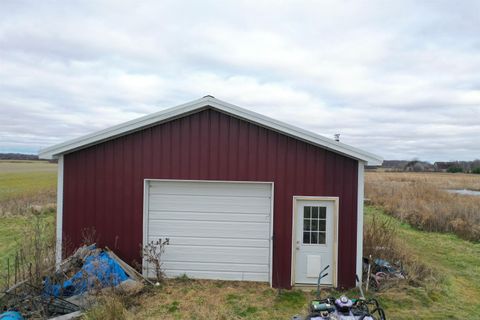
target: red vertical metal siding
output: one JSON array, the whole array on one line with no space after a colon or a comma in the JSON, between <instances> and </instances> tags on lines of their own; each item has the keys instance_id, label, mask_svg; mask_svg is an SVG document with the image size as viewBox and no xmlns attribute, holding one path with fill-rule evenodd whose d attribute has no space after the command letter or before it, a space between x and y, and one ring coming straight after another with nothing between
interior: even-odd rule
<instances>
[{"instance_id":1,"label":"red vertical metal siding","mask_svg":"<svg viewBox=\"0 0 480 320\"><path fill-rule=\"evenodd\" d=\"M63 231L68 242L75 246L80 244L83 228L95 228L99 244L114 248L127 261L141 261L139 255L143 229L143 182L144 178L171 179L249 181L271 181L275 182L274 207L274 233L273 286L290 288L292 229L292 204L294 195L315 196L337 196L341 199L339 204L338 285L342 288L355 286L357 214L357 161L216 111L209 109L65 155L64 166L64 208Z\"/></svg>"}]
</instances>

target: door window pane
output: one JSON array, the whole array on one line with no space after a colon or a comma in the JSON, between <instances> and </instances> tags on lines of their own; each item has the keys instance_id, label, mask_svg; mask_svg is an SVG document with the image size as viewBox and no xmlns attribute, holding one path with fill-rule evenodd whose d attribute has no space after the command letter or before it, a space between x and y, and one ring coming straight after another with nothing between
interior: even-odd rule
<instances>
[{"instance_id":1,"label":"door window pane","mask_svg":"<svg viewBox=\"0 0 480 320\"><path fill-rule=\"evenodd\" d=\"M325 232L321 232L319 233L318 242L320 244L325 244L326 242L326 234Z\"/></svg>"},{"instance_id":2,"label":"door window pane","mask_svg":"<svg viewBox=\"0 0 480 320\"><path fill-rule=\"evenodd\" d=\"M310 232L304 232L303 235L303 243L306 244L310 244Z\"/></svg>"},{"instance_id":3,"label":"door window pane","mask_svg":"<svg viewBox=\"0 0 480 320\"><path fill-rule=\"evenodd\" d=\"M303 244L326 244L326 207L312 206L305 206L304 209L303 232Z\"/></svg>"},{"instance_id":4,"label":"door window pane","mask_svg":"<svg viewBox=\"0 0 480 320\"><path fill-rule=\"evenodd\" d=\"M315 230L322 231L326 231L326 220L319 220L319 225L318 229Z\"/></svg>"},{"instance_id":5,"label":"door window pane","mask_svg":"<svg viewBox=\"0 0 480 320\"><path fill-rule=\"evenodd\" d=\"M319 208L317 207L312 207L312 219L317 219L318 217Z\"/></svg>"},{"instance_id":6,"label":"door window pane","mask_svg":"<svg viewBox=\"0 0 480 320\"><path fill-rule=\"evenodd\" d=\"M326 219L326 207L319 207L319 212L320 210L319 217L321 219Z\"/></svg>"},{"instance_id":7,"label":"door window pane","mask_svg":"<svg viewBox=\"0 0 480 320\"><path fill-rule=\"evenodd\" d=\"M310 227L311 221L310 219L304 219L304 225L303 230L306 231L310 231L311 229L311 225Z\"/></svg>"},{"instance_id":8,"label":"door window pane","mask_svg":"<svg viewBox=\"0 0 480 320\"><path fill-rule=\"evenodd\" d=\"M310 215L311 207L307 206L305 206L304 209L304 217L305 219L309 219L311 217Z\"/></svg>"}]
</instances>

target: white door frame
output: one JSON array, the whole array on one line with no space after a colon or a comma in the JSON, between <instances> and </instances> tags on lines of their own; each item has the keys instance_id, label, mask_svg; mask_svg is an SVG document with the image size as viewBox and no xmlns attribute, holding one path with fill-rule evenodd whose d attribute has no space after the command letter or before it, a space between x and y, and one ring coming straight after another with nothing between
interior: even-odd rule
<instances>
[{"instance_id":1,"label":"white door frame","mask_svg":"<svg viewBox=\"0 0 480 320\"><path fill-rule=\"evenodd\" d=\"M292 232L291 270L291 285L295 286L296 248L295 250L296 232L296 221L298 202L301 201L332 201L334 205L333 214L334 221L333 222L333 226L334 231L333 238L333 246L332 250L333 254L332 259L333 268L331 265L328 272L332 272L332 283L333 287L337 287L338 267L338 226L339 204L339 197L311 196L293 196Z\"/></svg>"},{"instance_id":2,"label":"white door frame","mask_svg":"<svg viewBox=\"0 0 480 320\"><path fill-rule=\"evenodd\" d=\"M142 247L145 247L148 241L148 223L149 219L148 215L149 209L148 205L149 203L149 189L148 189L150 182L156 181L163 182L189 182L196 183L194 182L205 183L224 183L247 184L267 184L271 185L271 199L270 208L271 212L270 217L269 250L269 283L272 288L273 280L273 239L274 239L273 235L274 229L273 230L274 207L274 182L264 181L235 181L213 180L199 180L177 179L161 179L147 178L144 179L143 202L143 218ZM146 262L142 259L142 273L144 276L148 276L144 267Z\"/></svg>"}]
</instances>

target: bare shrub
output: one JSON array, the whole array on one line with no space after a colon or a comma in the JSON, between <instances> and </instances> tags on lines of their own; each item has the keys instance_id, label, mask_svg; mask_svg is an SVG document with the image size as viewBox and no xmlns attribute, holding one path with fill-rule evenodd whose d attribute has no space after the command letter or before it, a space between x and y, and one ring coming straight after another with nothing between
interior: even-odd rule
<instances>
[{"instance_id":1,"label":"bare shrub","mask_svg":"<svg viewBox=\"0 0 480 320\"><path fill-rule=\"evenodd\" d=\"M99 238L96 231L95 227L92 226L92 227L83 228L81 231L82 240L82 244L88 246L94 244L98 242Z\"/></svg>"},{"instance_id":2,"label":"bare shrub","mask_svg":"<svg viewBox=\"0 0 480 320\"><path fill-rule=\"evenodd\" d=\"M398 245L397 232L395 225L390 220L380 219L374 214L371 219L365 224L364 231L364 255L373 257L374 258L380 258L390 260L397 260L402 258L402 253Z\"/></svg>"},{"instance_id":3,"label":"bare shrub","mask_svg":"<svg viewBox=\"0 0 480 320\"><path fill-rule=\"evenodd\" d=\"M153 265L155 269L155 275L158 283L162 283L164 278L164 274L162 266L163 264L161 259L166 247L169 243L169 238L165 238L163 241L161 238L156 241L151 241L145 245L142 249L142 256L147 263Z\"/></svg>"},{"instance_id":4,"label":"bare shrub","mask_svg":"<svg viewBox=\"0 0 480 320\"><path fill-rule=\"evenodd\" d=\"M452 232L467 240L480 241L480 197L459 195L450 193L443 189L469 188L473 189L480 188L480 177L475 175L426 173L391 173L369 172L366 176L365 192L371 203L382 206L388 213L404 221L421 230L440 232Z\"/></svg>"},{"instance_id":5,"label":"bare shrub","mask_svg":"<svg viewBox=\"0 0 480 320\"><path fill-rule=\"evenodd\" d=\"M17 249L11 258L6 259L6 266L2 266L3 287L7 288L11 285L28 279L31 284L36 285L40 285L44 274L47 270L52 270L55 264L55 239L54 226L48 223L42 214L31 215L33 222L23 231L21 239L17 244Z\"/></svg>"}]
</instances>

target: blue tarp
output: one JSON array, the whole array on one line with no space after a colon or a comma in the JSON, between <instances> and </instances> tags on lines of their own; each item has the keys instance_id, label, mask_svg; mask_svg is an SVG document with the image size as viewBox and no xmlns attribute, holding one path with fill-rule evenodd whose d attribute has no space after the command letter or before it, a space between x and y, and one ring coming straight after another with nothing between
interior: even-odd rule
<instances>
[{"instance_id":1,"label":"blue tarp","mask_svg":"<svg viewBox=\"0 0 480 320\"><path fill-rule=\"evenodd\" d=\"M388 261L381 259L378 258L374 260L375 264L381 267L385 268L385 270L391 273L394 273L398 271L398 270L391 265Z\"/></svg>"},{"instance_id":2,"label":"blue tarp","mask_svg":"<svg viewBox=\"0 0 480 320\"><path fill-rule=\"evenodd\" d=\"M81 294L91 289L95 288L95 289L107 287L116 286L123 281L128 279L128 276L116 261L117 260L112 259L107 252L102 251L86 258L82 267L76 274L62 284L52 284L49 278L45 279L44 288L44 293L49 296L62 297L68 297Z\"/></svg>"},{"instance_id":3,"label":"blue tarp","mask_svg":"<svg viewBox=\"0 0 480 320\"><path fill-rule=\"evenodd\" d=\"M14 311L6 311L8 312L1 313L0 316L0 320L22 320L24 319L22 315L18 312Z\"/></svg>"}]
</instances>

